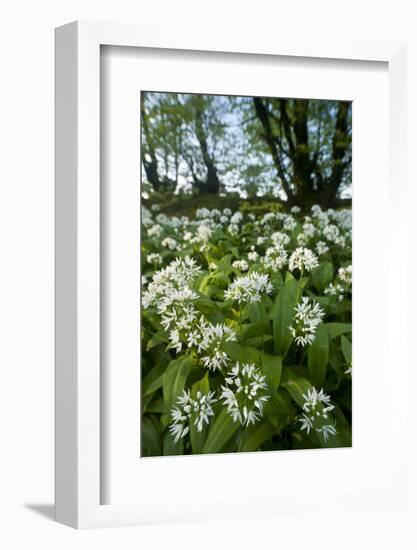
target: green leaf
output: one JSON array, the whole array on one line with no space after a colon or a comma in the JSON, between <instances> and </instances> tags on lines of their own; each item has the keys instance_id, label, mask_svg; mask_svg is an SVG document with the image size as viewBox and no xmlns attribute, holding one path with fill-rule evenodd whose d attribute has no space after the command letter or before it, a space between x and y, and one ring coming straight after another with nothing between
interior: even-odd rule
<instances>
[{"instance_id":1,"label":"green leaf","mask_svg":"<svg viewBox=\"0 0 417 550\"><path fill-rule=\"evenodd\" d=\"M319 293L322 293L325 287L333 280L334 272L333 264L329 261L321 262L319 266L311 271L311 281L313 285Z\"/></svg>"},{"instance_id":2,"label":"green leaf","mask_svg":"<svg viewBox=\"0 0 417 550\"><path fill-rule=\"evenodd\" d=\"M255 451L259 449L260 445L266 441L276 433L276 428L269 420L265 420L259 424L252 425L246 428L242 437L239 447L238 452L244 452Z\"/></svg>"},{"instance_id":3,"label":"green leaf","mask_svg":"<svg viewBox=\"0 0 417 550\"><path fill-rule=\"evenodd\" d=\"M346 336L342 335L341 338L341 349L346 363L351 363L352 361L352 346L351 342Z\"/></svg>"},{"instance_id":4,"label":"green leaf","mask_svg":"<svg viewBox=\"0 0 417 550\"><path fill-rule=\"evenodd\" d=\"M152 336L148 342L146 348L147 351L149 351L155 347L163 343L165 344L169 342L169 341L164 331L158 331L157 333Z\"/></svg>"},{"instance_id":5,"label":"green leaf","mask_svg":"<svg viewBox=\"0 0 417 550\"><path fill-rule=\"evenodd\" d=\"M251 338L268 334L270 330L269 323L265 322L258 323L251 323L243 325L242 329L243 335L243 339L246 340Z\"/></svg>"},{"instance_id":6,"label":"green leaf","mask_svg":"<svg viewBox=\"0 0 417 550\"><path fill-rule=\"evenodd\" d=\"M161 364L152 368L144 379L142 383L142 396L144 397L147 395L152 393L158 389L163 386L163 381L166 368L166 365Z\"/></svg>"},{"instance_id":7,"label":"green leaf","mask_svg":"<svg viewBox=\"0 0 417 550\"><path fill-rule=\"evenodd\" d=\"M225 342L222 346L223 349L232 360L241 362L242 363L255 363L258 367L260 364L260 358L261 352L254 348L246 346L245 347L235 342Z\"/></svg>"},{"instance_id":8,"label":"green leaf","mask_svg":"<svg viewBox=\"0 0 417 550\"><path fill-rule=\"evenodd\" d=\"M297 280L288 278L285 285L278 295L273 310L273 326L274 348L276 355L284 355L292 341L292 336L288 328L293 320L296 295Z\"/></svg>"},{"instance_id":9,"label":"green leaf","mask_svg":"<svg viewBox=\"0 0 417 550\"><path fill-rule=\"evenodd\" d=\"M336 338L341 335L346 333L350 333L352 330L352 325L349 323L326 323L325 327L326 326L330 339L332 339Z\"/></svg>"},{"instance_id":10,"label":"green leaf","mask_svg":"<svg viewBox=\"0 0 417 550\"><path fill-rule=\"evenodd\" d=\"M184 454L184 439L180 438L176 443L173 436L167 429L163 434L162 441L163 455L166 456L180 455Z\"/></svg>"},{"instance_id":11,"label":"green leaf","mask_svg":"<svg viewBox=\"0 0 417 550\"><path fill-rule=\"evenodd\" d=\"M203 448L203 453L218 453L222 448L238 429L240 425L238 422L234 422L231 416L227 413L226 409L223 409L209 428L208 436Z\"/></svg>"},{"instance_id":12,"label":"green leaf","mask_svg":"<svg viewBox=\"0 0 417 550\"><path fill-rule=\"evenodd\" d=\"M191 357L181 357L171 361L166 370L163 381L163 395L167 410L170 410L175 403L176 400L183 390L192 365L192 361Z\"/></svg>"},{"instance_id":13,"label":"green leaf","mask_svg":"<svg viewBox=\"0 0 417 550\"><path fill-rule=\"evenodd\" d=\"M272 393L270 398L266 403L264 409L264 415L275 427L276 432L278 433L292 422L297 413L295 408L291 402L291 398L287 393L280 389L278 392Z\"/></svg>"},{"instance_id":14,"label":"green leaf","mask_svg":"<svg viewBox=\"0 0 417 550\"><path fill-rule=\"evenodd\" d=\"M292 372L290 368L285 368L282 377L281 385L288 391L295 402L301 407L303 407L305 400L303 395L307 394L308 390L312 388L312 384L306 379L296 375Z\"/></svg>"},{"instance_id":15,"label":"green leaf","mask_svg":"<svg viewBox=\"0 0 417 550\"><path fill-rule=\"evenodd\" d=\"M273 390L277 390L280 383L282 371L282 357L270 355L262 351L261 356L261 364L264 375L266 375L269 385Z\"/></svg>"},{"instance_id":16,"label":"green leaf","mask_svg":"<svg viewBox=\"0 0 417 550\"><path fill-rule=\"evenodd\" d=\"M320 387L323 385L326 375L329 358L329 336L325 325L320 324L317 329L315 339L308 349L308 366L310 378L314 386Z\"/></svg>"},{"instance_id":17,"label":"green leaf","mask_svg":"<svg viewBox=\"0 0 417 550\"><path fill-rule=\"evenodd\" d=\"M141 439L142 453L143 456L161 456L161 446L160 435L154 424L150 418L144 417L142 421Z\"/></svg>"}]
</instances>

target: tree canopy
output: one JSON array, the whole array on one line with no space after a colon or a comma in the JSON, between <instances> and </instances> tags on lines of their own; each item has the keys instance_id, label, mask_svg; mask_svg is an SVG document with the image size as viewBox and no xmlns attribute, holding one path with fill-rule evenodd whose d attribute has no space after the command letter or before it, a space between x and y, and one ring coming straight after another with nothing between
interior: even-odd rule
<instances>
[{"instance_id":1,"label":"tree canopy","mask_svg":"<svg viewBox=\"0 0 417 550\"><path fill-rule=\"evenodd\" d=\"M279 198L290 205L297 204L308 206L317 203L327 207L336 207L351 202L351 143L352 137L351 102L327 100L221 96L172 93L141 92L142 166L142 183L148 193L193 194L237 194L242 197L268 196Z\"/></svg>"}]
</instances>

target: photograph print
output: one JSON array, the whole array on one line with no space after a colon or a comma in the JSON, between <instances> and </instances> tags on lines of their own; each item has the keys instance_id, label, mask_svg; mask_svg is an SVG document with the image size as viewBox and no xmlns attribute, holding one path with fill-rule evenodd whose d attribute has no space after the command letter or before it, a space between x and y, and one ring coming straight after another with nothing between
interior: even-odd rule
<instances>
[{"instance_id":1,"label":"photograph print","mask_svg":"<svg viewBox=\"0 0 417 550\"><path fill-rule=\"evenodd\" d=\"M313 449L351 447L352 435L352 102L336 100L212 95L142 91L140 97L141 183L141 327L140 402L141 457Z\"/></svg>"}]
</instances>

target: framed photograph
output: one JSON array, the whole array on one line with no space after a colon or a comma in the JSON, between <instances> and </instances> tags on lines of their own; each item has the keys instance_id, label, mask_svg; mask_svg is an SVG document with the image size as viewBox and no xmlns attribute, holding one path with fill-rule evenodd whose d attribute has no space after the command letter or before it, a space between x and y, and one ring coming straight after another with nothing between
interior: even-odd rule
<instances>
[{"instance_id":1,"label":"framed photograph","mask_svg":"<svg viewBox=\"0 0 417 550\"><path fill-rule=\"evenodd\" d=\"M406 385L405 336L398 318L405 318L405 265L403 197L404 188L405 52L403 43L384 41L346 42L294 41L233 33L214 37L204 29L183 39L174 32L129 25L75 22L56 29L56 520L77 528L274 515L339 507L344 510L381 506L399 506L405 499L403 398ZM389 269L383 261L388 255L397 268Z\"/></svg>"}]
</instances>

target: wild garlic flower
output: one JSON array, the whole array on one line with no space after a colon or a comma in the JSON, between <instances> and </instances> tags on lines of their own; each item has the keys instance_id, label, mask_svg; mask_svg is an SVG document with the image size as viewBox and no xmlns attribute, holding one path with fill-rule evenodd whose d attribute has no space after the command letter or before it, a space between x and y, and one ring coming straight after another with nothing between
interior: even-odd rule
<instances>
[{"instance_id":1,"label":"wild garlic flower","mask_svg":"<svg viewBox=\"0 0 417 550\"><path fill-rule=\"evenodd\" d=\"M319 391L314 387L308 389L307 393L302 396L304 400L303 408L303 413L300 419L301 425L301 430L305 430L309 434L311 430L315 430L317 432L322 434L325 441L327 441L330 435L335 435L337 431L334 424L329 424L329 413L334 410L334 406L332 405L330 396L324 393L323 388Z\"/></svg>"},{"instance_id":2,"label":"wild garlic flower","mask_svg":"<svg viewBox=\"0 0 417 550\"><path fill-rule=\"evenodd\" d=\"M337 284L330 283L324 290L324 294L329 296L333 296L337 298L338 301L343 301L344 293L345 291L344 287L337 283Z\"/></svg>"},{"instance_id":3,"label":"wild garlic flower","mask_svg":"<svg viewBox=\"0 0 417 550\"><path fill-rule=\"evenodd\" d=\"M302 232L297 235L297 244L300 246L305 246L307 245L309 240L307 236L306 236L304 232Z\"/></svg>"},{"instance_id":4,"label":"wild garlic flower","mask_svg":"<svg viewBox=\"0 0 417 550\"><path fill-rule=\"evenodd\" d=\"M269 247L266 251L265 256L261 259L265 267L273 271L278 271L282 269L287 262L288 255L286 250L282 246L278 245L277 246Z\"/></svg>"},{"instance_id":5,"label":"wild garlic flower","mask_svg":"<svg viewBox=\"0 0 417 550\"><path fill-rule=\"evenodd\" d=\"M275 214L272 212L267 212L260 221L260 224L263 225L267 224L275 219Z\"/></svg>"},{"instance_id":6,"label":"wild garlic flower","mask_svg":"<svg viewBox=\"0 0 417 550\"><path fill-rule=\"evenodd\" d=\"M292 324L288 327L297 345L301 345L303 347L312 343L315 339L315 334L318 326L322 321L324 314L323 310L318 303L312 301L307 297L303 297L301 302L295 306L295 315Z\"/></svg>"},{"instance_id":7,"label":"wild garlic flower","mask_svg":"<svg viewBox=\"0 0 417 550\"><path fill-rule=\"evenodd\" d=\"M210 419L214 414L212 405L218 400L214 398L214 391L207 394L198 391L195 398L191 397L190 391L183 390L183 392L178 398L176 402L176 406L171 409L171 417L173 421L169 427L169 431L174 437L175 442L184 437L189 433L190 425L197 425L197 431L201 433L204 424L209 424Z\"/></svg>"},{"instance_id":8,"label":"wild garlic flower","mask_svg":"<svg viewBox=\"0 0 417 550\"><path fill-rule=\"evenodd\" d=\"M341 281L349 285L352 283L352 265L348 265L350 266L339 268L338 273L338 275Z\"/></svg>"},{"instance_id":9,"label":"wild garlic flower","mask_svg":"<svg viewBox=\"0 0 417 550\"><path fill-rule=\"evenodd\" d=\"M162 227L158 224L153 224L147 231L147 233L149 237L158 237L160 236L162 231Z\"/></svg>"},{"instance_id":10,"label":"wild garlic flower","mask_svg":"<svg viewBox=\"0 0 417 550\"><path fill-rule=\"evenodd\" d=\"M290 232L296 227L297 223L293 217L294 216L288 215L286 215L283 226L284 230L285 230Z\"/></svg>"},{"instance_id":11,"label":"wild garlic flower","mask_svg":"<svg viewBox=\"0 0 417 550\"><path fill-rule=\"evenodd\" d=\"M146 258L147 262L154 265L158 265L162 264L162 256L158 253L149 253Z\"/></svg>"},{"instance_id":12,"label":"wild garlic flower","mask_svg":"<svg viewBox=\"0 0 417 550\"><path fill-rule=\"evenodd\" d=\"M231 223L236 225L240 223L243 219L243 215L241 212L237 211L232 216L230 220Z\"/></svg>"},{"instance_id":13,"label":"wild garlic flower","mask_svg":"<svg viewBox=\"0 0 417 550\"><path fill-rule=\"evenodd\" d=\"M228 233L232 236L237 236L239 233L239 226L235 224L231 223L228 227L227 229Z\"/></svg>"},{"instance_id":14,"label":"wild garlic flower","mask_svg":"<svg viewBox=\"0 0 417 550\"><path fill-rule=\"evenodd\" d=\"M170 237L166 237L161 241L161 245L164 247L168 248L170 250L176 250L178 246L178 244L176 240Z\"/></svg>"},{"instance_id":15,"label":"wild garlic flower","mask_svg":"<svg viewBox=\"0 0 417 550\"><path fill-rule=\"evenodd\" d=\"M237 260L232 263L232 267L239 270L240 271L247 271L249 266L248 267L248 263L244 260L243 259L241 260Z\"/></svg>"},{"instance_id":16,"label":"wild garlic flower","mask_svg":"<svg viewBox=\"0 0 417 550\"><path fill-rule=\"evenodd\" d=\"M326 224L322 229L322 233L328 241L333 243L338 246L343 247L346 245L346 241L345 237L341 234L340 230L337 225L331 224Z\"/></svg>"},{"instance_id":17,"label":"wild garlic flower","mask_svg":"<svg viewBox=\"0 0 417 550\"><path fill-rule=\"evenodd\" d=\"M147 291L142 297L142 303L144 308L157 305L160 299L163 298L170 289L180 289L191 284L201 271L200 267L196 265L196 261L187 256L184 258L178 258L170 263L167 267L156 272L153 275Z\"/></svg>"},{"instance_id":18,"label":"wild garlic flower","mask_svg":"<svg viewBox=\"0 0 417 550\"><path fill-rule=\"evenodd\" d=\"M201 208L196 210L196 217L197 219L208 218L210 215L210 210L209 210L206 208Z\"/></svg>"},{"instance_id":19,"label":"wild garlic flower","mask_svg":"<svg viewBox=\"0 0 417 550\"><path fill-rule=\"evenodd\" d=\"M305 235L307 238L311 238L315 236L317 230L313 224L309 222L305 222L303 225L303 231Z\"/></svg>"},{"instance_id":20,"label":"wild garlic flower","mask_svg":"<svg viewBox=\"0 0 417 550\"><path fill-rule=\"evenodd\" d=\"M284 246L288 245L291 239L290 238L286 233L279 231L278 232L274 232L271 236L272 243L276 246Z\"/></svg>"},{"instance_id":21,"label":"wild garlic flower","mask_svg":"<svg viewBox=\"0 0 417 550\"><path fill-rule=\"evenodd\" d=\"M256 262L258 258L259 255L258 254L256 251L251 251L248 253L248 257L249 261L254 262Z\"/></svg>"},{"instance_id":22,"label":"wild garlic flower","mask_svg":"<svg viewBox=\"0 0 417 550\"><path fill-rule=\"evenodd\" d=\"M241 364L237 361L235 366L229 371L225 379L226 385L221 386L221 398L227 409L228 414L232 417L235 422L239 422L244 426L257 423L263 415L263 410L264 404L270 397L267 391L267 385L265 379L260 370L253 364Z\"/></svg>"},{"instance_id":23,"label":"wild garlic flower","mask_svg":"<svg viewBox=\"0 0 417 550\"><path fill-rule=\"evenodd\" d=\"M325 424L320 427L317 427L316 430L318 433L322 433L325 442L327 442L329 438L329 436L335 435L338 433L334 425L329 424Z\"/></svg>"},{"instance_id":24,"label":"wild garlic flower","mask_svg":"<svg viewBox=\"0 0 417 550\"><path fill-rule=\"evenodd\" d=\"M247 275L238 277L231 283L229 285L224 294L225 300L235 301L240 304L245 303L257 303L260 301L263 294L271 294L273 288L268 275L253 271Z\"/></svg>"},{"instance_id":25,"label":"wild garlic flower","mask_svg":"<svg viewBox=\"0 0 417 550\"><path fill-rule=\"evenodd\" d=\"M290 211L292 214L296 214L300 213L301 210L300 207L296 206L293 206Z\"/></svg>"},{"instance_id":26,"label":"wild garlic flower","mask_svg":"<svg viewBox=\"0 0 417 550\"><path fill-rule=\"evenodd\" d=\"M198 226L195 238L196 242L203 242L203 243L207 242L210 238L212 233L212 229L211 228L208 224L203 222Z\"/></svg>"},{"instance_id":27,"label":"wild garlic flower","mask_svg":"<svg viewBox=\"0 0 417 550\"><path fill-rule=\"evenodd\" d=\"M289 269L292 273L296 269L310 271L318 266L319 264L317 257L309 248L301 247L297 247L291 255L289 261Z\"/></svg>"},{"instance_id":28,"label":"wild garlic flower","mask_svg":"<svg viewBox=\"0 0 417 550\"><path fill-rule=\"evenodd\" d=\"M198 343L198 351L202 354L201 358L205 367L210 370L220 370L227 365L230 360L227 354L223 351L222 347L223 343L227 342L236 341L237 338L234 330L224 324L210 324L202 325L200 322L201 339Z\"/></svg>"},{"instance_id":29,"label":"wild garlic flower","mask_svg":"<svg viewBox=\"0 0 417 550\"><path fill-rule=\"evenodd\" d=\"M315 250L316 250L318 256L320 256L326 254L329 250L329 248L326 243L322 241L318 241L316 244Z\"/></svg>"}]
</instances>

